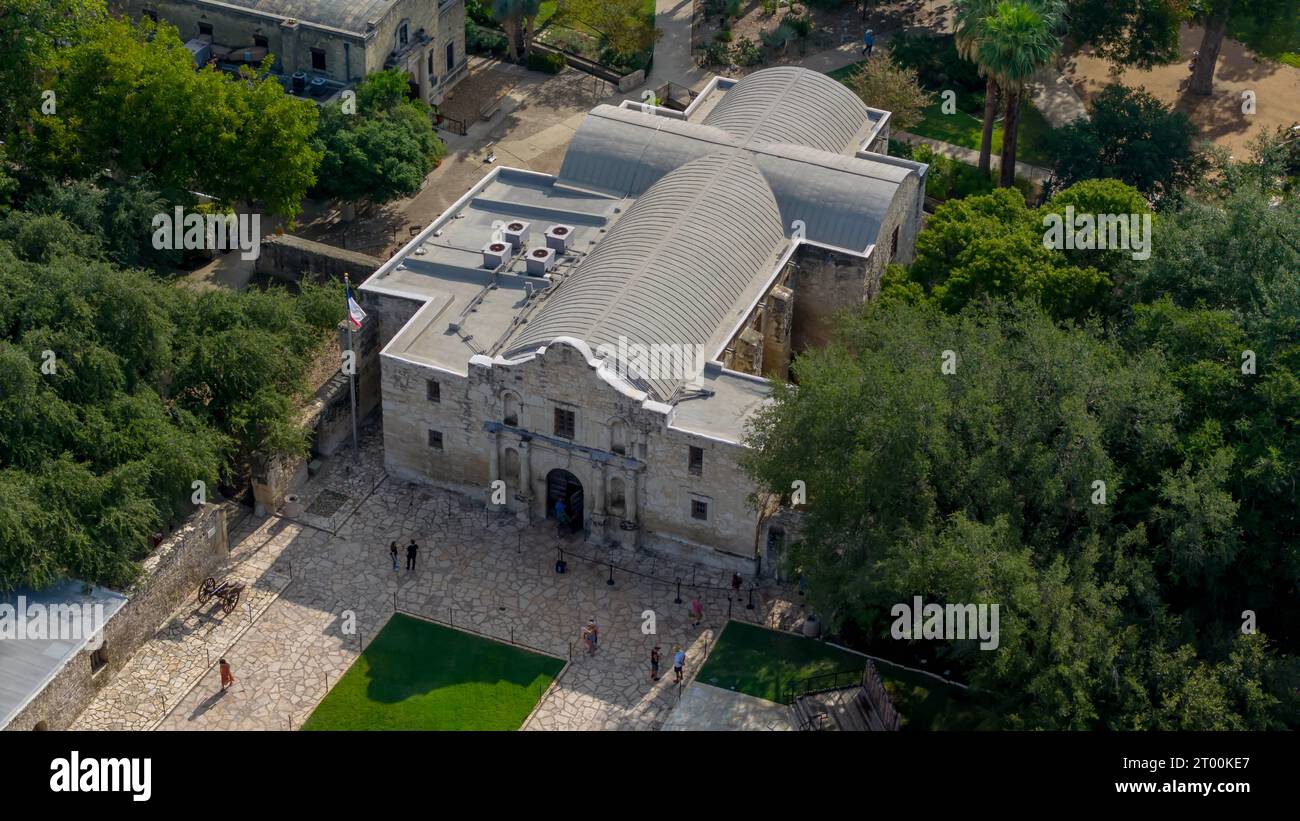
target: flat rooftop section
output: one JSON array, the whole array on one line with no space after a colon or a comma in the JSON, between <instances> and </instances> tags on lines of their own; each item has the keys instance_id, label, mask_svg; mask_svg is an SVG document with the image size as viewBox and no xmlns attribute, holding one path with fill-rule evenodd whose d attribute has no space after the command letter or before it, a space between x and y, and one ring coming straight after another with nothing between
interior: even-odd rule
<instances>
[{"instance_id":1,"label":"flat rooftop section","mask_svg":"<svg viewBox=\"0 0 1300 821\"><path fill-rule=\"evenodd\" d=\"M689 433L739 444L744 434L745 425L754 413L771 397L772 389L768 380L749 375L707 367L701 378L701 387L712 394L680 400L674 405L668 427Z\"/></svg>"},{"instance_id":2,"label":"flat rooftop section","mask_svg":"<svg viewBox=\"0 0 1300 821\"><path fill-rule=\"evenodd\" d=\"M77 638L25 638L31 627L10 639L8 630L21 631L19 604L29 615L33 605L41 605L44 609L61 605L74 605L92 614L96 605L102 607L102 618L104 624L126 604L128 598L118 593L97 586L90 594L83 593L83 582L70 580L39 591L22 588L0 595L0 659L0 728L4 728L88 642L92 636L84 635L80 618L74 626L65 618L56 631L61 636L81 636ZM41 617L47 630L54 625L49 617ZM95 627L102 628L103 624L96 622Z\"/></svg>"},{"instance_id":3,"label":"flat rooftop section","mask_svg":"<svg viewBox=\"0 0 1300 821\"><path fill-rule=\"evenodd\" d=\"M501 168L439 218L415 245L408 248L360 287L364 290L396 294L428 302L388 345L384 352L465 375L469 358L476 354L496 355L510 332L523 325L559 280L574 269L632 203L630 199L565 186L548 176ZM545 232L553 225L568 226L572 238L569 250L557 252L550 275L528 275L526 253L546 246ZM528 237L522 250L512 250L505 266L488 268L483 251L510 223L528 223Z\"/></svg>"},{"instance_id":4,"label":"flat rooftop section","mask_svg":"<svg viewBox=\"0 0 1300 821\"><path fill-rule=\"evenodd\" d=\"M696 681L689 685L682 694L680 701L663 726L663 731L790 731L795 729L789 707L749 695L716 687Z\"/></svg>"},{"instance_id":5,"label":"flat rooftop section","mask_svg":"<svg viewBox=\"0 0 1300 821\"><path fill-rule=\"evenodd\" d=\"M370 21L379 22L397 2L397 0L221 0L217 2L195 1L197 6L234 7L277 19L289 19L364 35Z\"/></svg>"}]
</instances>

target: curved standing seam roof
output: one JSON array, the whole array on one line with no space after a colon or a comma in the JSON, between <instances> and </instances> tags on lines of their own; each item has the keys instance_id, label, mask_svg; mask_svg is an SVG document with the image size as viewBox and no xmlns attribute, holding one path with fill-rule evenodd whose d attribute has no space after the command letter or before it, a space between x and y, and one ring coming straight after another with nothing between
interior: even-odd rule
<instances>
[{"instance_id":1,"label":"curved standing seam roof","mask_svg":"<svg viewBox=\"0 0 1300 821\"><path fill-rule=\"evenodd\" d=\"M584 118L567 148L558 177L564 183L613 193L622 196L638 196L666 174L690 161L735 145L735 139L723 130L607 105L599 105Z\"/></svg>"},{"instance_id":2,"label":"curved standing seam roof","mask_svg":"<svg viewBox=\"0 0 1300 821\"><path fill-rule=\"evenodd\" d=\"M794 143L838 154L856 148L859 136L870 121L869 110L859 97L841 83L817 72L797 67L775 67L750 74L727 91L717 105L703 120L704 125L717 127L733 135L744 145L755 143Z\"/></svg>"},{"instance_id":3,"label":"curved standing seam roof","mask_svg":"<svg viewBox=\"0 0 1300 821\"><path fill-rule=\"evenodd\" d=\"M603 344L617 349L620 337L643 345L706 345L745 310L755 279L771 270L773 255L785 243L779 207L749 151L726 149L692 161L665 175L639 198L510 343L506 356L518 355L565 335L585 340L594 350ZM641 386L659 400L668 401L685 380L687 373L639 373Z\"/></svg>"}]
</instances>

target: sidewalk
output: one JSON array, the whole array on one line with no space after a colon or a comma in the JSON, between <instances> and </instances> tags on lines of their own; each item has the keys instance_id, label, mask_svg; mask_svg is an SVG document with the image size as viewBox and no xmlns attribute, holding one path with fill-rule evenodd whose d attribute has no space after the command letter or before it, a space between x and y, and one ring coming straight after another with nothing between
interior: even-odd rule
<instances>
[{"instance_id":1,"label":"sidewalk","mask_svg":"<svg viewBox=\"0 0 1300 821\"><path fill-rule=\"evenodd\" d=\"M655 27L661 34L654 47L653 63L646 87L655 88L667 82L698 90L706 84L712 73L699 67L695 62L691 50L693 17L695 0L656 0Z\"/></svg>"},{"instance_id":2,"label":"sidewalk","mask_svg":"<svg viewBox=\"0 0 1300 821\"><path fill-rule=\"evenodd\" d=\"M892 139L912 145L923 144L928 146L935 152L972 166L978 166L979 151L902 131L894 131L891 136ZM1033 184L1043 187L1052 174L1053 170L1017 161L1016 166L1016 176L1028 180ZM995 152L991 158L991 168L995 171L1000 168L1000 158Z\"/></svg>"}]
</instances>

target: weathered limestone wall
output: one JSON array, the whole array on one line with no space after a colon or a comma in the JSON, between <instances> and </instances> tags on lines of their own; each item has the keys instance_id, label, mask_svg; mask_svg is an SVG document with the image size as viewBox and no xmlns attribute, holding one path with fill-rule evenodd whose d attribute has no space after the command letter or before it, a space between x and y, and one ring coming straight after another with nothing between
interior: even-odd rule
<instances>
[{"instance_id":1,"label":"weathered limestone wall","mask_svg":"<svg viewBox=\"0 0 1300 821\"><path fill-rule=\"evenodd\" d=\"M555 342L542 355L515 365L471 363L466 377L389 356L382 358L386 468L397 476L460 490L489 503L493 479L506 482L505 508L524 518L538 519L547 516L547 477L554 470L568 471L583 487L583 519L591 542L628 545L703 547L753 557L757 518L746 502L751 487L735 465L740 447L668 428L665 414L642 407L641 400L624 395L599 377L578 348ZM573 439L556 435L556 409L574 413ZM689 447L694 444L705 452L701 476L689 473ZM706 520L691 517L692 499L709 505ZM441 450L429 445L429 430L441 433ZM429 399L429 379L438 381L438 402Z\"/></svg>"},{"instance_id":2,"label":"weathered limestone wall","mask_svg":"<svg viewBox=\"0 0 1300 821\"><path fill-rule=\"evenodd\" d=\"M353 283L361 283L382 265L382 260L371 256L286 234L268 236L263 240L255 268L258 273L296 282L305 276L314 280L331 280L341 283L344 272L349 274Z\"/></svg>"},{"instance_id":3,"label":"weathered limestone wall","mask_svg":"<svg viewBox=\"0 0 1300 821\"><path fill-rule=\"evenodd\" d=\"M92 675L89 649L84 649L72 657L37 697L15 716L4 730L31 730L39 723L52 730L66 729L94 696L116 673L198 585L228 554L225 512L219 505L206 504L143 562L141 576L126 594L129 600L105 625L103 650L107 656L107 663Z\"/></svg>"}]
</instances>

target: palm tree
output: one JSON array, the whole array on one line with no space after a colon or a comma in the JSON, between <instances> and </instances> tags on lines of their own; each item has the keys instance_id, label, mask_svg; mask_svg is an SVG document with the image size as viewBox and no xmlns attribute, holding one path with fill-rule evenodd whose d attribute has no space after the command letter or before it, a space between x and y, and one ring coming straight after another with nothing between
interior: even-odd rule
<instances>
[{"instance_id":1,"label":"palm tree","mask_svg":"<svg viewBox=\"0 0 1300 821\"><path fill-rule=\"evenodd\" d=\"M508 59L513 62L525 62L531 50L534 20L540 9L540 0L492 0L490 8L491 15L502 27L507 37L508 47Z\"/></svg>"},{"instance_id":2,"label":"palm tree","mask_svg":"<svg viewBox=\"0 0 1300 821\"><path fill-rule=\"evenodd\" d=\"M1025 85L1038 70L1052 61L1061 47L1057 32L1062 20L1063 3L1058 0L1002 0L979 25L980 35L974 46L977 64L995 80L1003 93L1005 108L999 182L1000 187L1008 187L1014 183L1015 163L1020 104Z\"/></svg>"},{"instance_id":3,"label":"palm tree","mask_svg":"<svg viewBox=\"0 0 1300 821\"><path fill-rule=\"evenodd\" d=\"M977 64L977 46L984 36L983 24L991 15L999 0L957 0L955 18L955 39L957 50L961 57ZM980 70L986 81L982 132L979 159L979 171L985 175L989 173L991 161L992 138L997 107L998 89L996 81L980 65Z\"/></svg>"}]
</instances>

